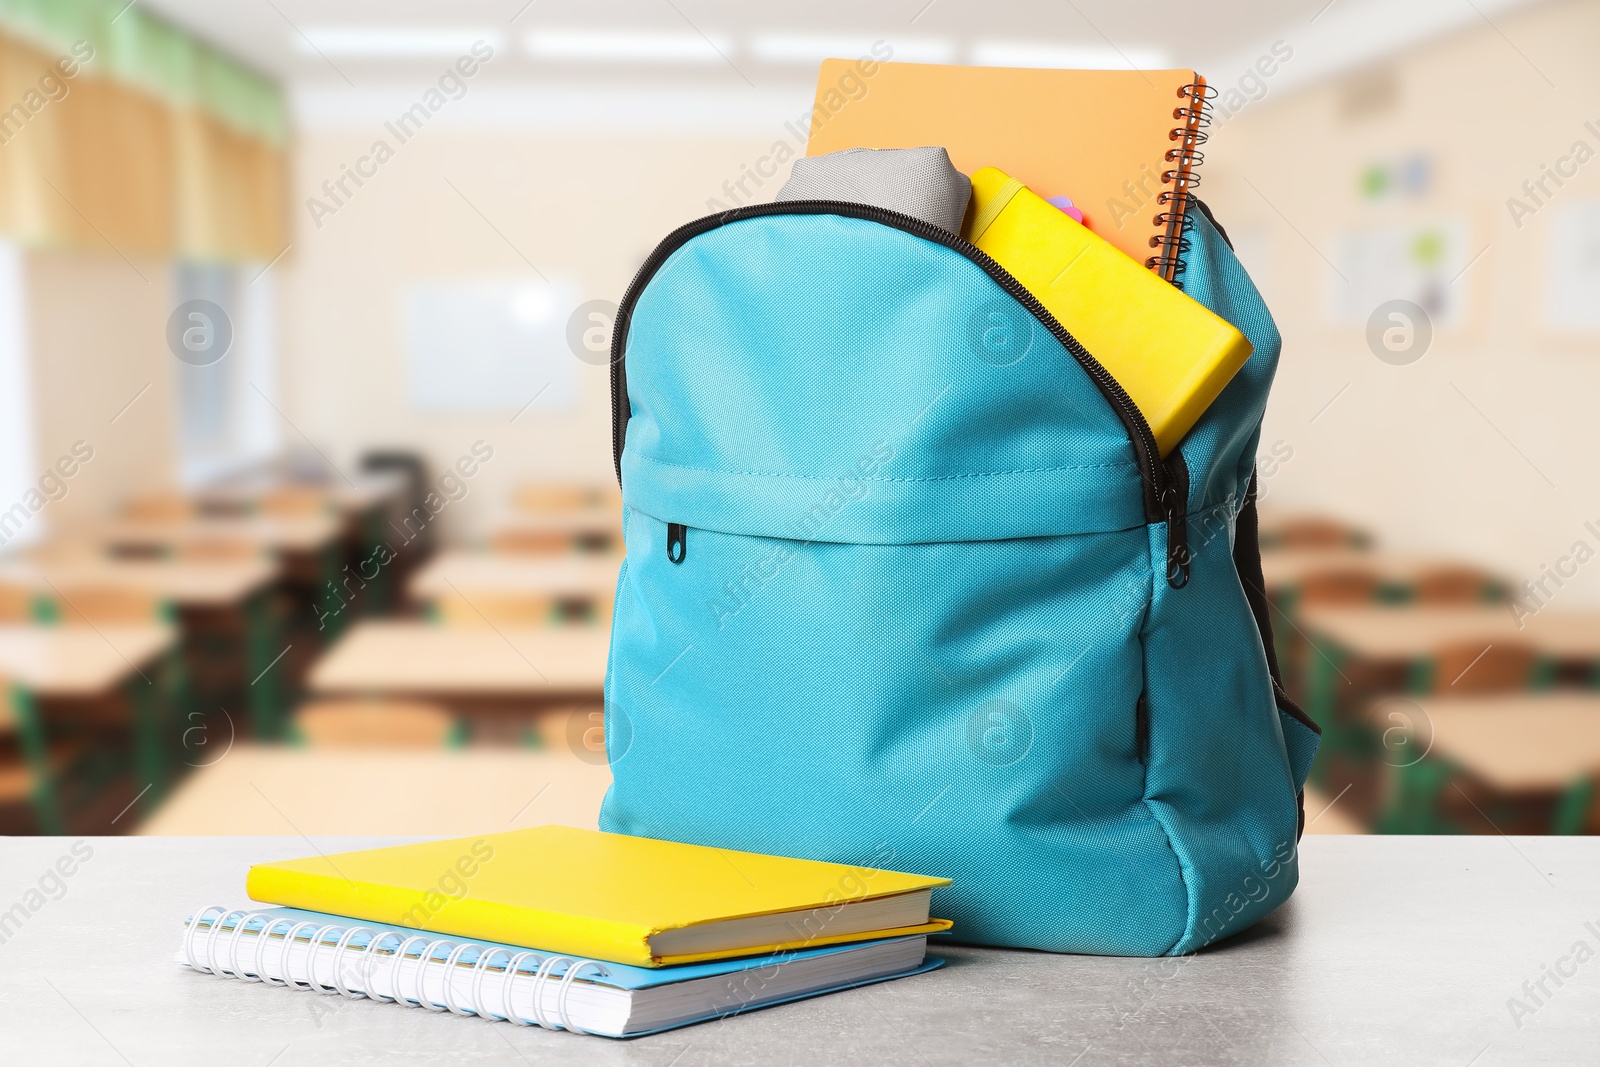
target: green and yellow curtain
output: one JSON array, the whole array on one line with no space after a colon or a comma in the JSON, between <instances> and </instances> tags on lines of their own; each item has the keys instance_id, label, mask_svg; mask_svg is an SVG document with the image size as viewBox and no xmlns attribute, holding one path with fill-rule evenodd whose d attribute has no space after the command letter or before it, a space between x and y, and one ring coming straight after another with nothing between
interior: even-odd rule
<instances>
[{"instance_id":1,"label":"green and yellow curtain","mask_svg":"<svg viewBox=\"0 0 1600 1067\"><path fill-rule=\"evenodd\" d=\"M262 261L274 259L288 243L287 114L282 92L274 83L125 0L0 0L0 233L31 244L114 249L121 253L219 261Z\"/></svg>"}]
</instances>

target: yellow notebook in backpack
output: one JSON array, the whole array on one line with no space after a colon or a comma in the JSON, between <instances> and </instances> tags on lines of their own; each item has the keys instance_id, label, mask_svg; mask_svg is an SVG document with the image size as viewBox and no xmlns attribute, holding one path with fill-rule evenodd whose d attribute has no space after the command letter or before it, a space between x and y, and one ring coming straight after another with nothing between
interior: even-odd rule
<instances>
[{"instance_id":1,"label":"yellow notebook in backpack","mask_svg":"<svg viewBox=\"0 0 1600 1067\"><path fill-rule=\"evenodd\" d=\"M1162 456L1169 454L1248 359L1253 347L1240 331L1003 172L988 166L972 174L972 193L964 236L1013 275L1121 385L1150 425Z\"/></svg>"}]
</instances>

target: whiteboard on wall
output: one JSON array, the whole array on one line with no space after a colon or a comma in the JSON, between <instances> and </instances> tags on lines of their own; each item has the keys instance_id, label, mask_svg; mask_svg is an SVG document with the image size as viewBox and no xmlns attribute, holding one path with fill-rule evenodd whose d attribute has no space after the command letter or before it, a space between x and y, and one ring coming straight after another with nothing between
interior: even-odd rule
<instances>
[{"instance_id":1,"label":"whiteboard on wall","mask_svg":"<svg viewBox=\"0 0 1600 1067\"><path fill-rule=\"evenodd\" d=\"M1543 319L1545 327L1556 334L1600 335L1600 200L1582 200L1556 205L1552 216L1544 228L1545 242L1543 298Z\"/></svg>"},{"instance_id":2,"label":"whiteboard on wall","mask_svg":"<svg viewBox=\"0 0 1600 1067\"><path fill-rule=\"evenodd\" d=\"M410 403L414 410L432 413L536 412L570 408L576 401L579 359L567 348L566 322L578 302L569 283L531 278L428 282L412 286L405 299Z\"/></svg>"}]
</instances>

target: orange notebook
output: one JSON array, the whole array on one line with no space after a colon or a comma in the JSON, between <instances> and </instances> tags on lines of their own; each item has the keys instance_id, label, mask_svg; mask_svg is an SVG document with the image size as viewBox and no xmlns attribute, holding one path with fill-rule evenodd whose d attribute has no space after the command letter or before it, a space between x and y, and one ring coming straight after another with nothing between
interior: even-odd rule
<instances>
[{"instance_id":1,"label":"orange notebook","mask_svg":"<svg viewBox=\"0 0 1600 1067\"><path fill-rule=\"evenodd\" d=\"M1044 198L1069 196L1094 232L1170 281L1179 271L1179 244L1188 193L1199 181L1195 171L1207 123L1204 80L1192 70L1073 70L946 66L887 62L860 67L857 61L823 60L807 152L814 157L847 148L946 147L955 168L969 175L988 165L1002 170ZM863 86L863 90L843 95L840 85Z\"/></svg>"}]
</instances>

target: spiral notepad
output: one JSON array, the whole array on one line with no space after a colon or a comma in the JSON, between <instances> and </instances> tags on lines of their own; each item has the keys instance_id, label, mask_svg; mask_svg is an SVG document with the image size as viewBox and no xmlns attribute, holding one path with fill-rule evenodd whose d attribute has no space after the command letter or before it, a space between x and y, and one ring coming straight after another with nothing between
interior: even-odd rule
<instances>
[{"instance_id":1,"label":"spiral notepad","mask_svg":"<svg viewBox=\"0 0 1600 1067\"><path fill-rule=\"evenodd\" d=\"M814 156L852 147L899 148L935 145L945 147L957 169L968 174L991 165L1018 179L1043 198L1069 196L1096 234L1181 288L1192 202L1215 93L1194 70L1070 70L961 66L831 59L822 62L807 151Z\"/></svg>"},{"instance_id":2,"label":"spiral notepad","mask_svg":"<svg viewBox=\"0 0 1600 1067\"><path fill-rule=\"evenodd\" d=\"M201 972L302 991L425 1008L431 1011L610 1037L638 1036L815 995L932 970L943 961L925 958L926 936L910 936L667 968L642 968L495 943L442 938L407 928L366 924L336 916L284 908L256 911L210 906L188 919L177 962Z\"/></svg>"}]
</instances>

